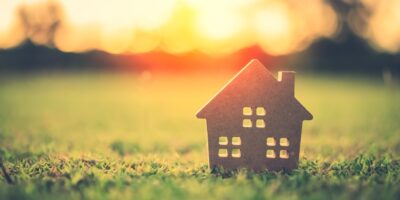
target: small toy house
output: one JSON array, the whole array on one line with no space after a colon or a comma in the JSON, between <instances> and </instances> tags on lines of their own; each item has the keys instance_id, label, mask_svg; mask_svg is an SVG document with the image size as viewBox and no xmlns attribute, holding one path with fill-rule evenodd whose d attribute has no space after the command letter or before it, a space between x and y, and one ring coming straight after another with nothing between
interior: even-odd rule
<instances>
[{"instance_id":1,"label":"small toy house","mask_svg":"<svg viewBox=\"0 0 400 200\"><path fill-rule=\"evenodd\" d=\"M301 137L302 125L303 120L311 120L313 117L294 96L295 72L279 72L279 76L278 81L261 62L254 59L247 64L228 84L197 113L197 117L206 119L208 135L209 161L210 168L221 167L228 170L242 168L248 168L256 171L271 170L290 170L296 168L298 164Z\"/></svg>"}]
</instances>

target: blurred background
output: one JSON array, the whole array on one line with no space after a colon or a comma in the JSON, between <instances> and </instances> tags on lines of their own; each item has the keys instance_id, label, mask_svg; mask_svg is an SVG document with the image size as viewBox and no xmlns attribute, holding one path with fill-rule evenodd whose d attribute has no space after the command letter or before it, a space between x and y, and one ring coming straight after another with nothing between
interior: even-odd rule
<instances>
[{"instance_id":1,"label":"blurred background","mask_svg":"<svg viewBox=\"0 0 400 200\"><path fill-rule=\"evenodd\" d=\"M300 70L371 74L378 76L396 77L400 67L400 11L400 1L396 0L311 0L306 2L265 0L221 0L215 1L193 0L117 0L112 2L104 0L88 0L84 1L72 0L0 0L0 73L19 72L26 73L38 71L70 70L143 71L163 71L172 72L239 69L252 58L258 58L271 69L289 69Z\"/></svg>"},{"instance_id":2,"label":"blurred background","mask_svg":"<svg viewBox=\"0 0 400 200\"><path fill-rule=\"evenodd\" d=\"M283 70L296 70L296 96L314 116L314 121L305 123L303 135L301 156L327 159L357 155L374 144L385 152L400 152L400 103L399 71L400 67L400 0L394 0L331 0L286 1L268 0L84 0L49 1L45 0L0 0L0 145L6 149L18 152L98 152L100 156L114 154L122 156L140 153L157 153L161 155L174 152L181 156L188 156L188 160L198 159L203 164L207 162L205 134L206 130L204 121L195 119L195 113L232 77L251 59L257 58L272 71Z\"/></svg>"}]
</instances>

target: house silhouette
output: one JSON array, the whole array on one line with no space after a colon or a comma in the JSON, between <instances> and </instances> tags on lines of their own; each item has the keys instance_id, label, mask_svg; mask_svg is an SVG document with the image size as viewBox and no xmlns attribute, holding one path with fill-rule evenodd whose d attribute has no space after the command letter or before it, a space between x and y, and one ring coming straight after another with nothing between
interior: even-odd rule
<instances>
[{"instance_id":1,"label":"house silhouette","mask_svg":"<svg viewBox=\"0 0 400 200\"><path fill-rule=\"evenodd\" d=\"M227 170L242 168L247 168L255 171L272 170L290 170L296 168L298 164L301 137L302 125L303 120L311 120L313 117L294 96L295 72L280 71L278 80L272 75L264 65L254 58L204 106L196 115L199 118L206 119L208 136L209 160L210 168L221 167Z\"/></svg>"}]
</instances>

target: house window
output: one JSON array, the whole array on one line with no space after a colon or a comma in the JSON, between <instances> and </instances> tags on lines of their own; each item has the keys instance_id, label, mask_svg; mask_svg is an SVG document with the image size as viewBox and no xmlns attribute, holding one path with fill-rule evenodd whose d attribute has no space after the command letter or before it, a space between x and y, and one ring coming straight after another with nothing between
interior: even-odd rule
<instances>
[{"instance_id":1,"label":"house window","mask_svg":"<svg viewBox=\"0 0 400 200\"><path fill-rule=\"evenodd\" d=\"M283 159L288 159L289 157L287 150L280 150L280 154L279 157Z\"/></svg>"},{"instance_id":2,"label":"house window","mask_svg":"<svg viewBox=\"0 0 400 200\"><path fill-rule=\"evenodd\" d=\"M265 123L263 119L257 119L256 122L256 127L259 128L265 128Z\"/></svg>"},{"instance_id":3,"label":"house window","mask_svg":"<svg viewBox=\"0 0 400 200\"><path fill-rule=\"evenodd\" d=\"M227 145L228 143L228 138L225 136L219 137L219 138L218 142L219 140L219 145Z\"/></svg>"},{"instance_id":4,"label":"house window","mask_svg":"<svg viewBox=\"0 0 400 200\"><path fill-rule=\"evenodd\" d=\"M228 150L226 149L219 149L218 154L219 157L228 157Z\"/></svg>"},{"instance_id":5,"label":"house window","mask_svg":"<svg viewBox=\"0 0 400 200\"><path fill-rule=\"evenodd\" d=\"M251 116L253 113L251 107L243 107L243 115L246 116Z\"/></svg>"},{"instance_id":6,"label":"house window","mask_svg":"<svg viewBox=\"0 0 400 200\"><path fill-rule=\"evenodd\" d=\"M232 137L232 145L241 145L241 138L239 137Z\"/></svg>"},{"instance_id":7,"label":"house window","mask_svg":"<svg viewBox=\"0 0 400 200\"><path fill-rule=\"evenodd\" d=\"M225 136L220 136L218 139L218 143L220 146L220 148L218 150L218 157L224 158L228 158L230 152L230 154L232 158L240 158L241 156L241 152L240 147L242 143L241 142L241 138L236 136L232 137L229 141L229 138ZM231 141L230 143L228 142Z\"/></svg>"},{"instance_id":8,"label":"house window","mask_svg":"<svg viewBox=\"0 0 400 200\"><path fill-rule=\"evenodd\" d=\"M252 121L249 119L243 119L243 127L247 128L251 128L252 126Z\"/></svg>"},{"instance_id":9,"label":"house window","mask_svg":"<svg viewBox=\"0 0 400 200\"><path fill-rule=\"evenodd\" d=\"M240 149L232 149L232 157L235 158L240 158L241 157L241 153Z\"/></svg>"},{"instance_id":10,"label":"house window","mask_svg":"<svg viewBox=\"0 0 400 200\"><path fill-rule=\"evenodd\" d=\"M244 118L242 122L242 127L247 128L251 128L254 126L257 128L264 128L267 126L263 117L266 115L266 111L264 107L256 107L253 111L253 108L251 107L245 106L247 107L243 107L242 113L244 117Z\"/></svg>"},{"instance_id":11,"label":"house window","mask_svg":"<svg viewBox=\"0 0 400 200\"><path fill-rule=\"evenodd\" d=\"M275 146L276 144L275 138L271 137L267 137L266 141L266 145L269 146Z\"/></svg>"},{"instance_id":12,"label":"house window","mask_svg":"<svg viewBox=\"0 0 400 200\"><path fill-rule=\"evenodd\" d=\"M266 157L269 158L276 158L276 155L274 150L270 149L269 148L266 152Z\"/></svg>"},{"instance_id":13,"label":"house window","mask_svg":"<svg viewBox=\"0 0 400 200\"><path fill-rule=\"evenodd\" d=\"M289 146L289 142L288 138L280 138L280 146L288 147Z\"/></svg>"},{"instance_id":14,"label":"house window","mask_svg":"<svg viewBox=\"0 0 400 200\"><path fill-rule=\"evenodd\" d=\"M258 107L257 106L256 111L257 116L265 116L266 115L266 111L265 111L264 107Z\"/></svg>"},{"instance_id":15,"label":"house window","mask_svg":"<svg viewBox=\"0 0 400 200\"><path fill-rule=\"evenodd\" d=\"M267 137L266 140L266 147L267 145L266 154L266 158L276 158L276 152L279 152L279 158L284 159L288 159L289 157L288 151L286 149L288 148L290 144L289 139L285 137L279 138L278 139L279 142L277 146L277 140L273 137Z\"/></svg>"}]
</instances>

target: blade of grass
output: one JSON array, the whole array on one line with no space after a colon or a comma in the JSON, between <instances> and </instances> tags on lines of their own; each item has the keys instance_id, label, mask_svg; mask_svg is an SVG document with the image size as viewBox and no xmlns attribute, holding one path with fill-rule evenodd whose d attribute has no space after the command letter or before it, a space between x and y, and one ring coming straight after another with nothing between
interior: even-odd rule
<instances>
[{"instance_id":1,"label":"blade of grass","mask_svg":"<svg viewBox=\"0 0 400 200\"><path fill-rule=\"evenodd\" d=\"M7 172L6 168L4 167L2 158L0 158L0 167L6 180L8 184L13 184L13 182L11 178Z\"/></svg>"}]
</instances>

